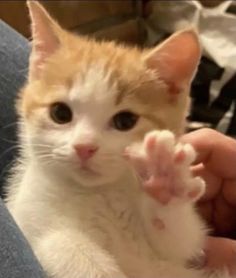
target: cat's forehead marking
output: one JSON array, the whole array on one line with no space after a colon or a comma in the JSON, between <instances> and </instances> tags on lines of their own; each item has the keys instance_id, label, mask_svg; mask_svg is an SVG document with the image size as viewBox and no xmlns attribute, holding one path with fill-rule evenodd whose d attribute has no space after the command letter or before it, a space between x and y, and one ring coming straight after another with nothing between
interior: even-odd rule
<instances>
[{"instance_id":1,"label":"cat's forehead marking","mask_svg":"<svg viewBox=\"0 0 236 278\"><path fill-rule=\"evenodd\" d=\"M122 91L118 91L117 96L116 94L115 105L117 105L121 104L125 97L125 91L121 90Z\"/></svg>"},{"instance_id":2,"label":"cat's forehead marking","mask_svg":"<svg viewBox=\"0 0 236 278\"><path fill-rule=\"evenodd\" d=\"M104 64L99 62L91 65L85 69L82 74L78 72L78 76L74 80L69 93L70 100L73 101L79 100L83 102L89 101L93 98L100 99L112 97L113 99L116 92L116 85L113 79L113 83L111 80L112 71L106 68Z\"/></svg>"}]
</instances>

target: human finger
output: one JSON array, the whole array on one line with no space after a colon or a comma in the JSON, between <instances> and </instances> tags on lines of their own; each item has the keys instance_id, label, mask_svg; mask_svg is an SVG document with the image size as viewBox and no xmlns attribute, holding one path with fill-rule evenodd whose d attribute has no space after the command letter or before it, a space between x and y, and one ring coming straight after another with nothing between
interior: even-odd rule
<instances>
[{"instance_id":1,"label":"human finger","mask_svg":"<svg viewBox=\"0 0 236 278\"><path fill-rule=\"evenodd\" d=\"M224 238L208 237L206 244L205 250L206 258L206 266L211 269L215 270L216 269L220 269L227 268L229 271L231 275L236 275L236 241Z\"/></svg>"},{"instance_id":2,"label":"human finger","mask_svg":"<svg viewBox=\"0 0 236 278\"><path fill-rule=\"evenodd\" d=\"M236 207L236 179L232 179L234 180L225 180L223 185L222 186L222 193L226 201L232 206Z\"/></svg>"},{"instance_id":3,"label":"human finger","mask_svg":"<svg viewBox=\"0 0 236 278\"><path fill-rule=\"evenodd\" d=\"M232 179L236 177L236 140L233 139L218 132L211 129L202 129L186 134L180 138L180 141L183 142L192 144L198 154L198 156L195 162L197 164L201 162L208 168L219 176L226 178Z\"/></svg>"}]
</instances>

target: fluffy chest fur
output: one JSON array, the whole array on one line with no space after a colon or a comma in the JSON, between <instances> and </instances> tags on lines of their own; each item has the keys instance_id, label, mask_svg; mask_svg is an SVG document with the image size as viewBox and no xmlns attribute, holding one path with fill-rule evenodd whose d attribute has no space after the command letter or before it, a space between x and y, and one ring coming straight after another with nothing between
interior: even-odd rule
<instances>
[{"instance_id":1,"label":"fluffy chest fur","mask_svg":"<svg viewBox=\"0 0 236 278\"><path fill-rule=\"evenodd\" d=\"M121 277L138 278L151 277L155 278L157 274L167 278L172 277L204 277L200 273L185 268L184 263L189 254L194 253L200 246L203 233L200 223L190 206L179 210L178 206L166 210L151 203L143 191L137 179L130 172L117 182L101 188L85 188L66 180L59 173L55 176L31 161L22 173L20 186L11 192L11 199L8 203L9 208L21 228L30 242L41 263L45 266L49 274L56 272L58 277ZM163 218L166 224L171 221L170 225L165 232L152 225L153 215L164 212ZM185 242L179 243L173 231L178 235L185 233ZM55 269L55 264L62 259L67 262L67 268L60 262ZM151 212L144 208L146 202L151 205ZM187 247L187 254L183 259L181 253ZM77 255L68 260L70 252ZM175 223L178 216L179 228ZM71 263L75 260L76 266ZM89 257L89 263L85 259Z\"/></svg>"},{"instance_id":2,"label":"fluffy chest fur","mask_svg":"<svg viewBox=\"0 0 236 278\"><path fill-rule=\"evenodd\" d=\"M31 167L29 164L22 178L21 188L12 195L13 199L8 203L8 207L15 216L18 223L30 241L36 253L43 239L48 236L48 232L67 227L82 234L81 239L81 244L83 244L83 238L93 243L98 247L92 251L95 253L100 250L105 250L111 257L115 257L117 262L125 272L129 273L130 277L146 277L155 266L155 262L159 256L157 251L153 249L146 233L140 210L140 198L143 193L140 189L140 185L137 180L133 175L128 175L115 184L106 186L106 188L98 189L86 189L77 185L76 189L61 179L56 179L51 176L46 176L45 173L40 172L38 167L33 162Z\"/></svg>"}]
</instances>

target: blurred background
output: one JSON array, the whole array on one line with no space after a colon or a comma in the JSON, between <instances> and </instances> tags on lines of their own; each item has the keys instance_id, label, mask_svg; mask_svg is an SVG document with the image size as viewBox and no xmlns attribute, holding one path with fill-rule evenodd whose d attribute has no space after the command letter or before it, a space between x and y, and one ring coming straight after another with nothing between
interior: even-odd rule
<instances>
[{"instance_id":1,"label":"blurred background","mask_svg":"<svg viewBox=\"0 0 236 278\"><path fill-rule=\"evenodd\" d=\"M123 41L134 42L138 42L138 17L142 9L142 1L124 0L107 1L91 0L83 1L39 1L45 6L52 16L58 20L63 27L70 30L77 31L81 33L93 33L98 37L104 37L110 39L115 39ZM0 18L16 29L26 37L30 36L29 20L27 8L25 4L26 1L0 1Z\"/></svg>"},{"instance_id":2,"label":"blurred background","mask_svg":"<svg viewBox=\"0 0 236 278\"><path fill-rule=\"evenodd\" d=\"M115 40L123 43L148 47L155 46L174 32L180 29L192 26L198 29L203 49L203 56L196 76L193 82L191 91L192 105L188 118L189 122L188 131L205 127L211 127L236 138L236 1L212 0L187 0L183 1L159 0L105 0L53 1L40 1L55 19L65 28L81 34L89 34L99 39ZM0 18L30 40L30 29L28 12L25 1L0 1Z\"/></svg>"},{"instance_id":3,"label":"blurred background","mask_svg":"<svg viewBox=\"0 0 236 278\"><path fill-rule=\"evenodd\" d=\"M144 18L148 18L153 10L156 2L164 2L166 1L134 0L108 0L104 1L94 0L89 0L71 1L67 0L63 1L57 1L40 1L54 17L59 21L61 25L68 29L85 33L94 33L96 37L101 37L134 43L139 43L145 40L144 33L140 32L140 22ZM27 8L24 0L20 1L0 1L0 18L22 34L28 38L30 35L29 20ZM205 6L212 7L216 6L225 0L200 0ZM177 6L180 1L171 1L176 3Z\"/></svg>"}]
</instances>

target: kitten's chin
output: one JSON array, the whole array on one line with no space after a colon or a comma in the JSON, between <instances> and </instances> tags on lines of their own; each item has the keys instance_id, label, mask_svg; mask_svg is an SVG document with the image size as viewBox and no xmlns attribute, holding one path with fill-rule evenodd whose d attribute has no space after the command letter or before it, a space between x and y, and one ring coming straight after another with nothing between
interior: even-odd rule
<instances>
[{"instance_id":1,"label":"kitten's chin","mask_svg":"<svg viewBox=\"0 0 236 278\"><path fill-rule=\"evenodd\" d=\"M68 165L58 164L56 165L51 165L46 167L42 166L44 171L48 173L49 176L53 176L57 178L60 182L64 183L64 182L73 184L76 186L91 187L111 185L116 183L121 180L127 171L127 167L125 168L121 166L119 167L113 167L105 166L99 169L94 169L90 167L68 167Z\"/></svg>"},{"instance_id":2,"label":"kitten's chin","mask_svg":"<svg viewBox=\"0 0 236 278\"><path fill-rule=\"evenodd\" d=\"M114 183L116 180L114 178L103 176L101 175L96 177L91 175L89 176L90 175L86 176L81 174L75 176L74 179L77 183L84 187L92 187L103 186Z\"/></svg>"},{"instance_id":3,"label":"kitten's chin","mask_svg":"<svg viewBox=\"0 0 236 278\"><path fill-rule=\"evenodd\" d=\"M89 169L80 169L76 174L75 172L73 177L77 182L78 183L85 187L89 187L104 186L115 183L122 177L122 172L117 172L111 173L108 168L104 173L94 171Z\"/></svg>"}]
</instances>

